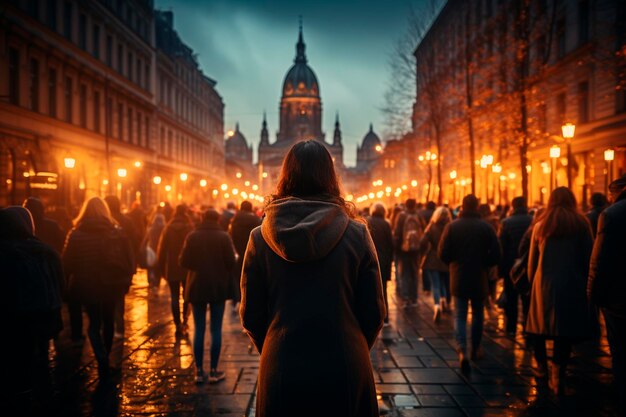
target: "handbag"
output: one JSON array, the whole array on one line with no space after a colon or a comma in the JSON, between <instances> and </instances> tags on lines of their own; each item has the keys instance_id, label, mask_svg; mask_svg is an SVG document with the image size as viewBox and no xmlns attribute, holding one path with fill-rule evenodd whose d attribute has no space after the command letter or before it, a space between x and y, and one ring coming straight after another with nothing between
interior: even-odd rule
<instances>
[{"instance_id":1,"label":"handbag","mask_svg":"<svg viewBox=\"0 0 626 417\"><path fill-rule=\"evenodd\" d=\"M157 256L155 251L148 244L145 249L145 254L146 264L148 267L152 267L156 266L157 262Z\"/></svg>"},{"instance_id":2,"label":"handbag","mask_svg":"<svg viewBox=\"0 0 626 417\"><path fill-rule=\"evenodd\" d=\"M527 271L529 254L526 251L521 257L516 259L510 272L510 278L514 287L517 291L519 293L523 295L528 295L531 289L528 275Z\"/></svg>"}]
</instances>

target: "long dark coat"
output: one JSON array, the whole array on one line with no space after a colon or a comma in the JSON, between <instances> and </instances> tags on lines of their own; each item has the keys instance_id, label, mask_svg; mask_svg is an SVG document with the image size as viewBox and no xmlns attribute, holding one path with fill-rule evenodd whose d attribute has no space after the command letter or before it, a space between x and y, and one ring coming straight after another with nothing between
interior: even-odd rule
<instances>
[{"instance_id":1,"label":"long dark coat","mask_svg":"<svg viewBox=\"0 0 626 417\"><path fill-rule=\"evenodd\" d=\"M266 216L261 227L253 230L246 252L241 286L242 298L240 313L243 325L261 355L259 371L256 415L260 417L303 416L379 416L369 351L382 327L385 311L382 286L375 248L365 225L350 219L341 206L330 202L286 198L275 201L266 208Z\"/></svg>"},{"instance_id":2,"label":"long dark coat","mask_svg":"<svg viewBox=\"0 0 626 417\"><path fill-rule=\"evenodd\" d=\"M480 219L479 213L463 211L459 218L450 223L445 228L438 249L439 258L445 263L449 265L450 270L451 290L451 295L463 298L474 298L483 299L487 297L489 289L488 278L489 268L496 265L499 261L501 256L499 243L494 228L488 223Z\"/></svg>"},{"instance_id":3,"label":"long dark coat","mask_svg":"<svg viewBox=\"0 0 626 417\"><path fill-rule=\"evenodd\" d=\"M540 243L536 234L539 222L534 226L531 238L528 267L528 276L531 282L530 304L526 327L527 333L543 335L550 338L557 337L565 337L575 339L589 337L591 329L586 290L590 259L593 241L591 230L589 226L573 236L558 238L551 237Z\"/></svg>"},{"instance_id":4,"label":"long dark coat","mask_svg":"<svg viewBox=\"0 0 626 417\"><path fill-rule=\"evenodd\" d=\"M174 216L164 229L160 239L157 251L157 255L159 267L159 271L163 274L168 282L180 282L185 280L187 275L187 270L179 265L179 257L186 237L193 229L189 219L185 216Z\"/></svg>"},{"instance_id":5,"label":"long dark coat","mask_svg":"<svg viewBox=\"0 0 626 417\"><path fill-rule=\"evenodd\" d=\"M437 253L438 247L446 224L432 223L427 226L420 240L420 252L424 253L425 255L422 262L422 268L426 270L433 270L443 272L448 272L449 270L448 266L440 259Z\"/></svg>"},{"instance_id":6,"label":"long dark coat","mask_svg":"<svg viewBox=\"0 0 626 417\"><path fill-rule=\"evenodd\" d=\"M531 225L532 218L528 213L526 209L519 209L514 212L508 217L502 221L499 233L499 238L502 250L502 258L499 267L500 276L507 279L510 271L518 255L518 251L522 238Z\"/></svg>"},{"instance_id":7,"label":"long dark coat","mask_svg":"<svg viewBox=\"0 0 626 417\"><path fill-rule=\"evenodd\" d=\"M373 215L367 218L368 227L378 256L381 274L381 279L388 282L391 278L391 272L393 257L394 246L393 241L393 237L390 224L383 216Z\"/></svg>"},{"instance_id":8,"label":"long dark coat","mask_svg":"<svg viewBox=\"0 0 626 417\"><path fill-rule=\"evenodd\" d=\"M230 294L232 270L235 262L235 253L231 239L227 232L222 229L217 222L205 222L187 236L180 254L179 264L188 270L185 292L185 301L194 304L219 303L229 298Z\"/></svg>"},{"instance_id":9,"label":"long dark coat","mask_svg":"<svg viewBox=\"0 0 626 417\"><path fill-rule=\"evenodd\" d=\"M128 277L127 284L111 284L111 277L106 268L102 257L103 247L106 242L106 238L113 229L118 229L118 233L123 234L120 228L114 225L104 218L92 218L83 220L79 225L68 233L62 257L64 271L67 278L69 296L83 303L88 304L113 301L121 294L127 291L132 279L132 272ZM121 260L132 270L134 265L133 251L130 241L127 236L124 240L125 247L121 252L126 259Z\"/></svg>"}]
</instances>

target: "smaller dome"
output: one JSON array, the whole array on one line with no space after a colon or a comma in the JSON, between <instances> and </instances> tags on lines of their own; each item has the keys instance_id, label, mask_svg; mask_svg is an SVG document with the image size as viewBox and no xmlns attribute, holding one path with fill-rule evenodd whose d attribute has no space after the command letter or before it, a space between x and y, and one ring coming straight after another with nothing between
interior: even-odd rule
<instances>
[{"instance_id":1,"label":"smaller dome","mask_svg":"<svg viewBox=\"0 0 626 417\"><path fill-rule=\"evenodd\" d=\"M374 149L378 146L381 146L381 141L377 134L373 131L373 126L374 125L370 124L370 129L363 139L361 148L364 149Z\"/></svg>"},{"instance_id":2,"label":"smaller dome","mask_svg":"<svg viewBox=\"0 0 626 417\"><path fill-rule=\"evenodd\" d=\"M240 149L242 148L247 149L248 145L247 141L244 135L240 132L239 128L239 124L237 122L236 128L232 135L226 141L226 145L225 145L227 149Z\"/></svg>"}]
</instances>

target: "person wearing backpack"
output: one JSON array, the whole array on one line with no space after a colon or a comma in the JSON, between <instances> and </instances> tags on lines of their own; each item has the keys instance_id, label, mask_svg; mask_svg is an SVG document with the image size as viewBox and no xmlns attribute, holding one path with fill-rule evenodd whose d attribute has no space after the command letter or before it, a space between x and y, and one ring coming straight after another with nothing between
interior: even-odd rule
<instances>
[{"instance_id":1,"label":"person wearing backpack","mask_svg":"<svg viewBox=\"0 0 626 417\"><path fill-rule=\"evenodd\" d=\"M112 217L105 201L98 197L92 197L83 204L78 216L74 221L74 228L68 233L62 257L63 266L68 282L68 293L83 304L89 320L88 334L98 365L100 379L106 379L109 374L109 354L111 350L114 330L114 321L115 301L129 288L134 270L134 262L131 242Z\"/></svg>"},{"instance_id":2,"label":"person wearing backpack","mask_svg":"<svg viewBox=\"0 0 626 417\"><path fill-rule=\"evenodd\" d=\"M406 200L405 207L407 209L398 216L394 230L394 239L397 252L397 260L401 284L403 291L402 295L406 301L405 307L413 306L417 306L417 298L418 286L417 288L420 239L421 239L424 228L424 221L418 213L415 199L410 198Z\"/></svg>"},{"instance_id":3,"label":"person wearing backpack","mask_svg":"<svg viewBox=\"0 0 626 417\"><path fill-rule=\"evenodd\" d=\"M439 244L438 251L439 258L450 267L451 291L454 300L455 332L460 365L463 371L467 373L470 369L467 354L467 323L468 307L471 302L472 312L471 340L472 344L471 355L472 360L479 359L484 317L484 304L489 293L488 273L490 268L498 264L501 254L499 243L494 228L482 219L478 211L478 200L474 195L470 194L463 199L461 212L459 218L448 224L445 228Z\"/></svg>"}]
</instances>

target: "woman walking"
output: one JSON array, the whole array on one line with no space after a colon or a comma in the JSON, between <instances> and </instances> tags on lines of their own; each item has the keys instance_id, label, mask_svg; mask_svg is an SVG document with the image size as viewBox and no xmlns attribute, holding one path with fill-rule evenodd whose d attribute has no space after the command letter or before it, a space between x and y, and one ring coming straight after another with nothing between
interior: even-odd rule
<instances>
[{"instance_id":1,"label":"woman walking","mask_svg":"<svg viewBox=\"0 0 626 417\"><path fill-rule=\"evenodd\" d=\"M445 280L448 274L448 266L440 260L437 254L438 245L446 225L451 222L452 218L450 211L445 207L440 207L435 210L425 231L420 241L420 252L425 253L423 260L422 267L423 272L431 283L434 302L434 311L433 322L439 322L441 311L447 307L447 290L445 284Z\"/></svg>"},{"instance_id":2,"label":"woman walking","mask_svg":"<svg viewBox=\"0 0 626 417\"><path fill-rule=\"evenodd\" d=\"M210 322L211 344L210 372L208 376L208 382L215 383L225 379L225 373L218 370L219 359L221 348L222 324L226 299L230 296L232 277L232 269L235 264L235 253L232 241L227 232L222 229L218 223L220 213L210 208L203 214L203 221L198 228L187 236L180 257L180 265L189 270L185 291L185 302L191 303L195 328L193 347L196 366L196 383L202 383L207 379L203 368L204 342L206 327L206 317L207 303L210 307Z\"/></svg>"},{"instance_id":3,"label":"woman walking","mask_svg":"<svg viewBox=\"0 0 626 417\"><path fill-rule=\"evenodd\" d=\"M588 220L578 211L576 200L572 192L567 187L557 187L550 196L547 208L533 228L530 246L528 266L528 276L531 283L530 308L525 331L533 335L538 378L546 379L548 372L548 368L545 342L548 338L554 341L553 365L550 374L550 385L555 394L560 395L564 394L566 369L571 352L572 343L590 337L590 322L586 292L589 263L593 242L591 229Z\"/></svg>"},{"instance_id":4,"label":"woman walking","mask_svg":"<svg viewBox=\"0 0 626 417\"><path fill-rule=\"evenodd\" d=\"M370 210L371 215L367 219L367 224L374 244L377 252L381 275L385 305L387 313L384 320L385 326L389 326L389 319L387 285L391 278L391 273L393 258L393 237L390 224L385 218L386 209L382 203L375 203Z\"/></svg>"},{"instance_id":5,"label":"woman walking","mask_svg":"<svg viewBox=\"0 0 626 417\"><path fill-rule=\"evenodd\" d=\"M341 416L378 416L377 401L369 352L383 324L385 308L378 262L374 246L365 224L354 219L354 207L343 200L331 155L320 142L309 140L295 144L285 157L276 192L267 204L262 225L252 231L245 256L242 277L242 299L240 312L242 324L261 355L260 361L256 412L259 417L328 415L328 409ZM323 387L323 398L312 398Z\"/></svg>"},{"instance_id":6,"label":"woman walking","mask_svg":"<svg viewBox=\"0 0 626 417\"><path fill-rule=\"evenodd\" d=\"M114 313L116 300L128 290L134 271L134 262L130 240L111 216L109 209L104 200L98 197L93 197L84 203L78 216L74 221L74 227L68 235L62 257L64 271L67 277L69 295L79 300L86 310L89 321L88 335L97 361L100 378L106 378L109 373L109 354L111 350L114 330Z\"/></svg>"}]
</instances>

